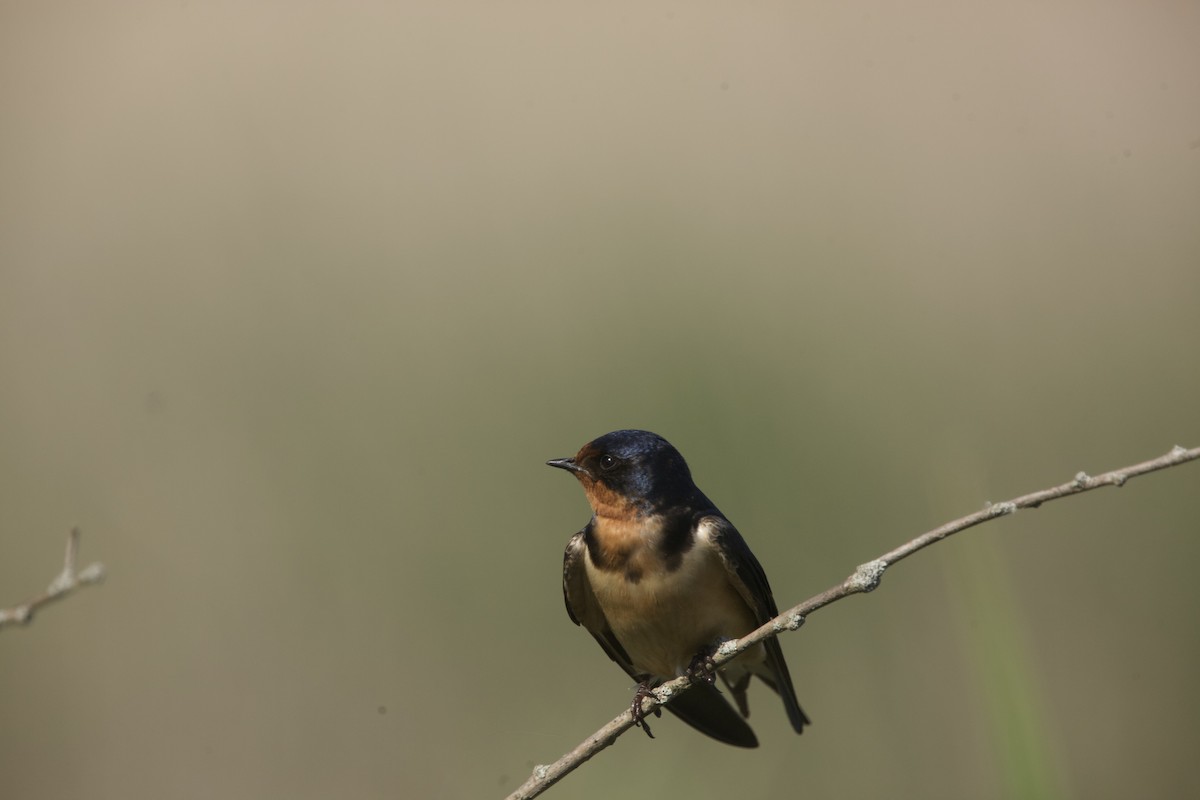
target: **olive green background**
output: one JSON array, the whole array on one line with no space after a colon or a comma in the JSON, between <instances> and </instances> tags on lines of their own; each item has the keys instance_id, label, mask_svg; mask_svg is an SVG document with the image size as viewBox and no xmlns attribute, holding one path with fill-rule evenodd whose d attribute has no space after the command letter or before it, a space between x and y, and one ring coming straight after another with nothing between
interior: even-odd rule
<instances>
[{"instance_id":1,"label":"olive green background","mask_svg":"<svg viewBox=\"0 0 1200 800\"><path fill-rule=\"evenodd\" d=\"M1200 443L1200 5L1180 2L956 3L145 3L4 2L0 23L0 606L34 595L55 573L69 526L82 526L84 560L102 559L111 577L0 636L0 794L7 798L498 798L623 709L631 683L563 613L559 574L563 544L589 515L575 481L542 465L615 427L646 427L670 438L764 562L781 605L801 601L909 537L994 501ZM556 797L1180 797L1198 794L1200 466L1192 464L987 524L894 567L878 592L828 607L783 643L812 728L797 739L765 686L750 694L760 750L725 748L666 718L650 742L636 730L552 791Z\"/></svg>"}]
</instances>

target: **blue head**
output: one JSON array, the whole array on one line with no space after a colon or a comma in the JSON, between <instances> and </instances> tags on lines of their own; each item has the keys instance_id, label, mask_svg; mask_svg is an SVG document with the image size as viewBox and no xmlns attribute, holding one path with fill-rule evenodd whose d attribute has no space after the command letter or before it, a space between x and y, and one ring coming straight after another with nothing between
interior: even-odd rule
<instances>
[{"instance_id":1,"label":"blue head","mask_svg":"<svg viewBox=\"0 0 1200 800\"><path fill-rule=\"evenodd\" d=\"M571 471L582 483L592 506L600 514L603 506L630 505L644 511L671 504L691 502L702 496L693 483L689 469L682 455L661 436L644 430L619 430L604 435L584 445L574 457L550 460L549 465Z\"/></svg>"}]
</instances>

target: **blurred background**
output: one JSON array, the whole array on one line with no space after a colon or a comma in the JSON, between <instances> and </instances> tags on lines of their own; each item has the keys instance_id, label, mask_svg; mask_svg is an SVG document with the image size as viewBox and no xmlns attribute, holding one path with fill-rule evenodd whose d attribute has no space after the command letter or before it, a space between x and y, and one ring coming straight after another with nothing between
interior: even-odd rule
<instances>
[{"instance_id":1,"label":"blurred background","mask_svg":"<svg viewBox=\"0 0 1200 800\"><path fill-rule=\"evenodd\" d=\"M563 612L561 549L590 515L577 484L543 464L616 427L645 427L671 439L765 564L781 607L811 596L905 539L991 502L1200 443L1200 47L1200 4L1176 2L958 3L117 3L3 3L0 30L0 606L32 597L56 574L68 528L83 528L83 561L103 560L111 576L0 636L0 794L7 798L501 797L627 706L631 682ZM557 797L1178 797L1198 794L1200 467L1188 465L978 527L893 568L878 592L828 607L782 643L812 728L798 739L764 686L750 694L759 750L729 749L665 718L651 741L635 731L550 792Z\"/></svg>"}]
</instances>

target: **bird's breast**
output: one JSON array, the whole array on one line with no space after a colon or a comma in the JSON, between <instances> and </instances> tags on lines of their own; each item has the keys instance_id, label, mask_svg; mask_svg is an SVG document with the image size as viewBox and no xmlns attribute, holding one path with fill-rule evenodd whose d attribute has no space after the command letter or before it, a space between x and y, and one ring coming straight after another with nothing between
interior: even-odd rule
<instances>
[{"instance_id":1,"label":"bird's breast","mask_svg":"<svg viewBox=\"0 0 1200 800\"><path fill-rule=\"evenodd\" d=\"M626 541L620 566L594 562L590 556L585 560L588 578L597 600L613 632L628 654L637 672L663 678L670 678L682 674L696 655L720 640L739 637L757 627L754 614L732 585L723 562L715 551L702 541L670 560L663 557L647 542Z\"/></svg>"}]
</instances>

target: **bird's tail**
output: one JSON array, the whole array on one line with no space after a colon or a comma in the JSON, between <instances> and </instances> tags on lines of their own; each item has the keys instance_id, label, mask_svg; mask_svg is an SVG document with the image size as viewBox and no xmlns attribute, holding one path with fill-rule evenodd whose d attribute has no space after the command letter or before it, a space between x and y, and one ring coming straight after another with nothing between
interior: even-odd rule
<instances>
[{"instance_id":1,"label":"bird's tail","mask_svg":"<svg viewBox=\"0 0 1200 800\"><path fill-rule=\"evenodd\" d=\"M790 722L797 733L802 733L804 725L811 725L811 721L800 707L778 640L773 637L765 640L766 658L761 670L754 672L782 698Z\"/></svg>"}]
</instances>

